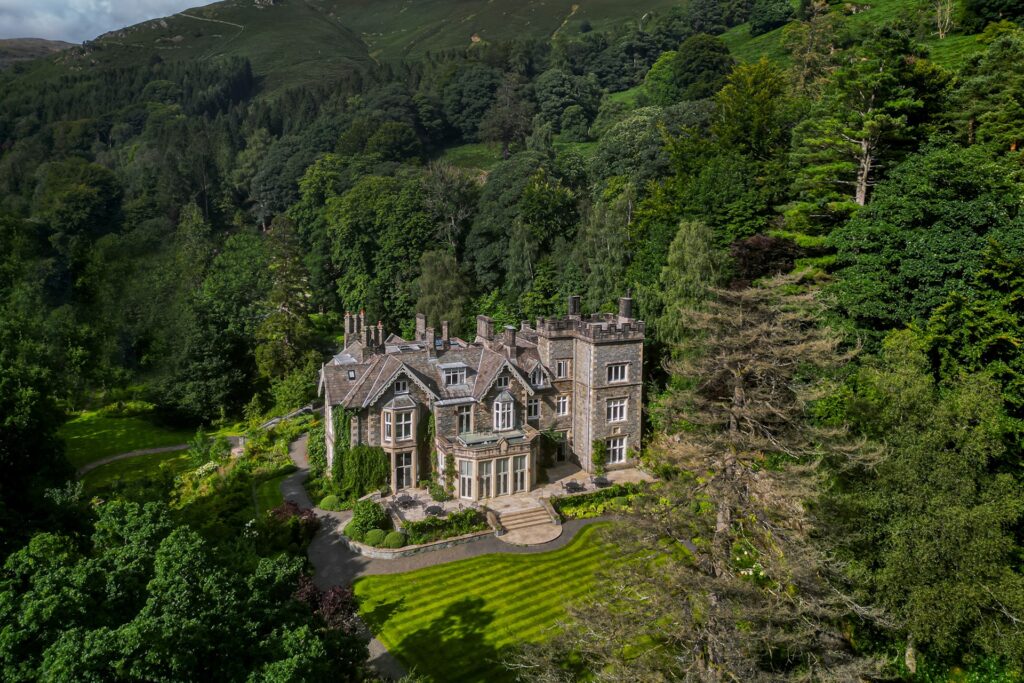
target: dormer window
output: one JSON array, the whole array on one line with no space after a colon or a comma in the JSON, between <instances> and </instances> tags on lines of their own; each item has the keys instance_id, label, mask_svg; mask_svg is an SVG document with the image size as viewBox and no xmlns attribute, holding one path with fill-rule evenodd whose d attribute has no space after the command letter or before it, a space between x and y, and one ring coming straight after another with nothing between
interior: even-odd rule
<instances>
[{"instance_id":1,"label":"dormer window","mask_svg":"<svg viewBox=\"0 0 1024 683\"><path fill-rule=\"evenodd\" d=\"M497 378L496 383L497 388L505 388L509 387L510 383L510 378L507 374L503 374Z\"/></svg>"},{"instance_id":2,"label":"dormer window","mask_svg":"<svg viewBox=\"0 0 1024 683\"><path fill-rule=\"evenodd\" d=\"M504 431L513 429L514 419L514 408L512 398L505 393L494 402L493 413L494 431Z\"/></svg>"},{"instance_id":3,"label":"dormer window","mask_svg":"<svg viewBox=\"0 0 1024 683\"><path fill-rule=\"evenodd\" d=\"M461 385L466 384L466 367L456 367L454 368L446 368L443 370L444 386Z\"/></svg>"},{"instance_id":4,"label":"dormer window","mask_svg":"<svg viewBox=\"0 0 1024 683\"><path fill-rule=\"evenodd\" d=\"M544 374L542 369L539 364L531 373L530 378L530 384L535 387L540 387L544 386Z\"/></svg>"},{"instance_id":5,"label":"dormer window","mask_svg":"<svg viewBox=\"0 0 1024 683\"><path fill-rule=\"evenodd\" d=\"M394 384L394 390L395 394L409 394L409 385L408 380L404 379L397 379Z\"/></svg>"}]
</instances>

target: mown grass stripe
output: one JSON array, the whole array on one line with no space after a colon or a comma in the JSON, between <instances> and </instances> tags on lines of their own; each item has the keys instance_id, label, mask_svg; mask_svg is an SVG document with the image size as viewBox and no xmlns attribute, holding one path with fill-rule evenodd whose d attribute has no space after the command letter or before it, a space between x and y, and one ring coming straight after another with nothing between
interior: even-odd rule
<instances>
[{"instance_id":1,"label":"mown grass stripe","mask_svg":"<svg viewBox=\"0 0 1024 683\"><path fill-rule=\"evenodd\" d=\"M586 528L563 549L541 554L494 554L411 572L359 579L355 588L364 617L388 649L409 667L437 681L505 681L514 678L499 664L505 650L525 641L539 641L551 636L558 620L566 614L566 604L590 593L598 586L597 570L615 560L614 548L596 538L595 527Z\"/></svg>"}]
</instances>

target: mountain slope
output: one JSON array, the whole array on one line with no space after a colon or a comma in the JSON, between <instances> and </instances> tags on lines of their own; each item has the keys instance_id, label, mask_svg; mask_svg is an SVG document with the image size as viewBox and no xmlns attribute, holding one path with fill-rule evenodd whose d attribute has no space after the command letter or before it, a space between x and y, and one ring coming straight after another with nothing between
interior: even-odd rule
<instances>
[{"instance_id":1,"label":"mountain slope","mask_svg":"<svg viewBox=\"0 0 1024 683\"><path fill-rule=\"evenodd\" d=\"M0 69L6 68L19 61L29 60L47 56L65 50L74 44L64 42L35 38L14 38L12 39L0 39Z\"/></svg>"}]
</instances>

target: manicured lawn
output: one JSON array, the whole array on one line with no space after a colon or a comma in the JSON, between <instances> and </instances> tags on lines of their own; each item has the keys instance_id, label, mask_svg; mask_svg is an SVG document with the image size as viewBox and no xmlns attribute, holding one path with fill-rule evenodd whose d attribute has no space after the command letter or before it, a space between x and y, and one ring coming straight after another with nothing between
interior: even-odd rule
<instances>
[{"instance_id":1,"label":"manicured lawn","mask_svg":"<svg viewBox=\"0 0 1024 683\"><path fill-rule=\"evenodd\" d=\"M254 485L254 495L257 517L262 517L267 511L276 507L282 504L284 500L280 488L281 483L288 475L288 473L284 473L265 480Z\"/></svg>"},{"instance_id":2,"label":"manicured lawn","mask_svg":"<svg viewBox=\"0 0 1024 683\"><path fill-rule=\"evenodd\" d=\"M128 484L153 480L157 477L162 464L167 463L175 475L179 474L190 469L191 464L187 456L187 450L146 455L117 461L101 466L87 473L82 479L86 493L90 494L112 486L116 483Z\"/></svg>"},{"instance_id":3,"label":"manicured lawn","mask_svg":"<svg viewBox=\"0 0 1024 683\"><path fill-rule=\"evenodd\" d=\"M160 447L186 443L195 435L193 430L170 429L156 424L144 417L106 417L94 412L86 412L64 424L58 433L66 442L68 460L77 468L107 456L140 449Z\"/></svg>"},{"instance_id":4,"label":"manicured lawn","mask_svg":"<svg viewBox=\"0 0 1024 683\"><path fill-rule=\"evenodd\" d=\"M565 548L547 553L529 555L493 554L405 573L365 577L356 581L355 588L364 620L385 646L409 668L435 681L488 682L515 680L500 664L509 647L527 641L542 641L565 613L565 607L596 587L596 571L611 560L611 548L597 541L597 525L587 527Z\"/></svg>"}]
</instances>

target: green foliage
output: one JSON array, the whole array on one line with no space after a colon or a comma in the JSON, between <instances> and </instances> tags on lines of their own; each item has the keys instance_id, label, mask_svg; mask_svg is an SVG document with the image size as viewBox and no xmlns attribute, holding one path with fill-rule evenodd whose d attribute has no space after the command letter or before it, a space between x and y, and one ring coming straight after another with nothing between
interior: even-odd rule
<instances>
[{"instance_id":1,"label":"green foliage","mask_svg":"<svg viewBox=\"0 0 1024 683\"><path fill-rule=\"evenodd\" d=\"M0 661L7 677L23 680L44 678L106 680L172 678L185 679L207 675L223 680L244 680L250 675L277 670L287 662L302 677L322 675L315 660L295 660L286 641L288 632L299 632L344 676L355 676L365 655L365 646L346 632L319 624L311 611L290 599L302 575L302 559L283 555L271 558L252 554L250 541L243 541L233 555L225 555L190 529L173 525L166 506L110 501L96 508L96 520L87 538L37 534L26 547L13 554L5 564L0 595L11 619L0 644ZM41 611L45 603L59 607ZM258 649L245 646L256 641Z\"/></svg>"},{"instance_id":2,"label":"green foliage","mask_svg":"<svg viewBox=\"0 0 1024 683\"><path fill-rule=\"evenodd\" d=\"M679 229L669 248L667 263L661 271L660 292L663 302L661 315L658 319L656 328L659 339L669 344L681 344L692 334L682 316L683 311L698 307L710 296L712 288L723 285L728 267L727 253L716 246L714 233L704 223L684 221L680 224Z\"/></svg>"},{"instance_id":3,"label":"green foliage","mask_svg":"<svg viewBox=\"0 0 1024 683\"><path fill-rule=\"evenodd\" d=\"M337 448L336 442L335 462L333 480L340 489L342 496L349 498L358 498L387 484L390 478L390 465L388 457L381 448L361 444L343 451Z\"/></svg>"},{"instance_id":4,"label":"green foliage","mask_svg":"<svg viewBox=\"0 0 1024 683\"><path fill-rule=\"evenodd\" d=\"M345 527L343 531L344 535L353 540L358 542L362 542L364 535L364 530L357 524L353 521L350 521Z\"/></svg>"},{"instance_id":5,"label":"green foliage","mask_svg":"<svg viewBox=\"0 0 1024 683\"><path fill-rule=\"evenodd\" d=\"M486 520L480 512L472 508L468 508L461 511L449 513L445 518L431 517L418 521L405 523L404 530L409 545L418 545L481 531L489 528Z\"/></svg>"},{"instance_id":6,"label":"green foliage","mask_svg":"<svg viewBox=\"0 0 1024 683\"><path fill-rule=\"evenodd\" d=\"M329 511L336 511L341 509L340 499L335 495L331 494L324 497L320 502L318 506L321 509Z\"/></svg>"},{"instance_id":7,"label":"green foliage","mask_svg":"<svg viewBox=\"0 0 1024 683\"><path fill-rule=\"evenodd\" d=\"M384 548L395 549L403 547L406 543L406 536L403 532L397 531L392 531L387 534L382 544Z\"/></svg>"},{"instance_id":8,"label":"green foliage","mask_svg":"<svg viewBox=\"0 0 1024 683\"><path fill-rule=\"evenodd\" d=\"M381 504L371 500L360 500L354 505L351 525L363 538L371 529L386 530L391 526L391 521L387 512Z\"/></svg>"},{"instance_id":9,"label":"green foliage","mask_svg":"<svg viewBox=\"0 0 1024 683\"><path fill-rule=\"evenodd\" d=\"M444 463L443 480L444 490L446 494L450 496L454 494L454 489L457 472L454 454L450 452L445 455Z\"/></svg>"},{"instance_id":10,"label":"green foliage","mask_svg":"<svg viewBox=\"0 0 1024 683\"><path fill-rule=\"evenodd\" d=\"M879 186L874 201L848 223L835 231L829 241L837 251L838 278L834 288L841 311L864 330L883 330L922 320L954 290L968 291L970 280L982 269L982 254L990 238L1001 242L1010 251L1020 249L1018 182L1014 166L990 158L981 148L936 147L913 156L893 171L889 180Z\"/></svg>"},{"instance_id":11,"label":"green foliage","mask_svg":"<svg viewBox=\"0 0 1024 683\"><path fill-rule=\"evenodd\" d=\"M380 547L384 543L387 533L383 529L375 528L366 532L364 536L363 542L372 547Z\"/></svg>"},{"instance_id":12,"label":"green foliage","mask_svg":"<svg viewBox=\"0 0 1024 683\"><path fill-rule=\"evenodd\" d=\"M597 439L592 442L592 450L591 459L594 473L598 476L604 476L608 457L608 450L607 443L602 439Z\"/></svg>"},{"instance_id":13,"label":"green foliage","mask_svg":"<svg viewBox=\"0 0 1024 683\"><path fill-rule=\"evenodd\" d=\"M556 496L551 498L551 503L556 512L565 520L574 519L585 519L597 517L614 512L629 512L636 501L646 494L647 486L641 483L624 483L610 486L590 493L567 496Z\"/></svg>"},{"instance_id":14,"label":"green foliage","mask_svg":"<svg viewBox=\"0 0 1024 683\"><path fill-rule=\"evenodd\" d=\"M1008 461L1005 420L998 385L986 374L962 375L947 390L937 386L929 371L925 339L909 330L889 334L878 359L862 368L857 377L848 413L858 433L878 443L875 454L857 458L841 470L837 483L828 493L824 510L856 589L886 608L897 619L897 628L936 656L945 659L966 648L1016 658L1020 642L1006 628L1007 615L1024 607L1024 582L1006 561L1020 550L1013 531L1024 514L1019 482L999 465Z\"/></svg>"},{"instance_id":15,"label":"green foliage","mask_svg":"<svg viewBox=\"0 0 1024 683\"><path fill-rule=\"evenodd\" d=\"M789 0L754 0L750 13L750 36L757 36L768 32L786 24L793 16L793 6Z\"/></svg>"},{"instance_id":16,"label":"green foliage","mask_svg":"<svg viewBox=\"0 0 1024 683\"><path fill-rule=\"evenodd\" d=\"M721 88L734 63L727 46L718 38L700 32L686 39L677 50L663 53L650 69L645 80L645 93L652 103L661 106L667 106L686 100L697 100L711 97Z\"/></svg>"}]
</instances>

